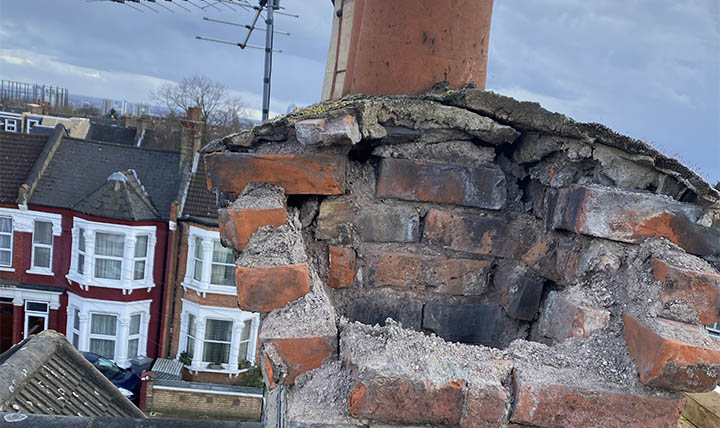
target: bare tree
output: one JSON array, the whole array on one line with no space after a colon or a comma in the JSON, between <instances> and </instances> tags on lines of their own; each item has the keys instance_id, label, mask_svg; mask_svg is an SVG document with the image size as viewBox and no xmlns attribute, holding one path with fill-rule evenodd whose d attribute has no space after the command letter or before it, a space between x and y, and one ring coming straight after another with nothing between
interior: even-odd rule
<instances>
[{"instance_id":1,"label":"bare tree","mask_svg":"<svg viewBox=\"0 0 720 428\"><path fill-rule=\"evenodd\" d=\"M225 100L208 119L207 124L207 133L209 139L213 139L220 138L235 132L239 131L248 125L239 119L245 115L246 111L244 103L240 97L232 97Z\"/></svg>"},{"instance_id":2,"label":"bare tree","mask_svg":"<svg viewBox=\"0 0 720 428\"><path fill-rule=\"evenodd\" d=\"M157 91L151 93L151 98L155 101L164 104L172 112L181 111L186 114L190 107L200 107L202 112L202 118L206 123L217 110L221 106L227 101L229 91L226 86L221 83L213 81L206 76L198 75L193 75L184 78L178 84L167 83L160 86Z\"/></svg>"}]
</instances>

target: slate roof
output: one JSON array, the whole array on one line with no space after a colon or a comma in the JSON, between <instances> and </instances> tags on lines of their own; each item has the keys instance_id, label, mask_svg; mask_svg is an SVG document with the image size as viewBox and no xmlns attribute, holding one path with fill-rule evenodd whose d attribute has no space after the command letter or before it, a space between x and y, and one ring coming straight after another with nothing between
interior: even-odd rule
<instances>
[{"instance_id":1,"label":"slate roof","mask_svg":"<svg viewBox=\"0 0 720 428\"><path fill-rule=\"evenodd\" d=\"M138 148L126 145L91 141L65 137L64 136L28 201L32 204L71 209L83 208L85 213L91 215L105 216L104 205L100 204L100 212L94 212L96 202L104 191L100 189L113 173L132 169L146 191L149 198L159 214L159 219L168 220L171 203L176 199L181 179L179 171L179 153ZM94 203L90 195L97 192Z\"/></svg>"},{"instance_id":2,"label":"slate roof","mask_svg":"<svg viewBox=\"0 0 720 428\"><path fill-rule=\"evenodd\" d=\"M30 414L44 414L88 417L102 416L144 418L143 413L121 394L119 390L96 369L68 342L64 335L51 330L47 330L31 336L0 355L0 378L6 387L0 388L0 411Z\"/></svg>"},{"instance_id":3,"label":"slate roof","mask_svg":"<svg viewBox=\"0 0 720 428\"><path fill-rule=\"evenodd\" d=\"M105 122L101 122L95 119L91 119L91 125L86 138L90 140L108 142L129 145L134 145L136 137L137 131L136 127L125 127L119 122L116 124Z\"/></svg>"},{"instance_id":4,"label":"slate roof","mask_svg":"<svg viewBox=\"0 0 720 428\"><path fill-rule=\"evenodd\" d=\"M0 203L15 203L17 199L19 186L23 183L31 170L36 160L42 151L48 139L48 135L29 135L25 134L0 131Z\"/></svg>"},{"instance_id":5,"label":"slate roof","mask_svg":"<svg viewBox=\"0 0 720 428\"><path fill-rule=\"evenodd\" d=\"M148 419L108 417L84 417L37 415L29 415L14 413L0 413L0 426L4 426L3 419L9 426L27 428L75 428L79 427L88 428L262 428L262 424L255 422L225 421L217 420L147 418Z\"/></svg>"},{"instance_id":6,"label":"slate roof","mask_svg":"<svg viewBox=\"0 0 720 428\"><path fill-rule=\"evenodd\" d=\"M217 221L217 214L218 208L215 194L207 189L207 183L204 156L201 154L197 163L197 167L193 172L191 177L184 208L181 216L189 216L203 218L208 218Z\"/></svg>"},{"instance_id":7,"label":"slate roof","mask_svg":"<svg viewBox=\"0 0 720 428\"><path fill-rule=\"evenodd\" d=\"M159 218L159 213L136 176L134 170L113 173L98 189L72 207L79 212L90 213L96 216L127 220L150 220Z\"/></svg>"}]
</instances>

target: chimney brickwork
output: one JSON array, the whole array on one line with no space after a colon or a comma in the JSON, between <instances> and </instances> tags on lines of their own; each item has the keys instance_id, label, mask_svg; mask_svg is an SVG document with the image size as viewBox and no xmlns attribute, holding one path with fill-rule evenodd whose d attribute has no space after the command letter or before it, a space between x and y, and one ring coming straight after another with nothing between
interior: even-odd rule
<instances>
[{"instance_id":1,"label":"chimney brickwork","mask_svg":"<svg viewBox=\"0 0 720 428\"><path fill-rule=\"evenodd\" d=\"M260 359L267 386L266 426L276 426L278 419L292 427L429 425L461 427L676 428L684 399L680 392L708 391L720 381L720 345L702 326L720 319L720 225L718 192L687 168L644 143L617 134L599 125L579 123L531 104L474 89L437 88L424 96L354 97L310 107L216 142L206 157L209 187L233 203L221 209L222 241L237 251L238 306L263 312Z\"/></svg>"}]
</instances>

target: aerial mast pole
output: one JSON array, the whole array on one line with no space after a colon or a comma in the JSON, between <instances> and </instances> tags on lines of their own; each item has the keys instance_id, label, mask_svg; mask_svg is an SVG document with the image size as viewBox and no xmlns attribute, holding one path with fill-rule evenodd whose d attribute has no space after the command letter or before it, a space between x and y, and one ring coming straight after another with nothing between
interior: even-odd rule
<instances>
[{"instance_id":1,"label":"aerial mast pole","mask_svg":"<svg viewBox=\"0 0 720 428\"><path fill-rule=\"evenodd\" d=\"M272 64L274 33L274 24L273 17L274 11L278 6L279 0L260 0L261 9L267 3L266 28L265 59L264 70L263 93L262 122L269 119L270 100L271 88Z\"/></svg>"}]
</instances>

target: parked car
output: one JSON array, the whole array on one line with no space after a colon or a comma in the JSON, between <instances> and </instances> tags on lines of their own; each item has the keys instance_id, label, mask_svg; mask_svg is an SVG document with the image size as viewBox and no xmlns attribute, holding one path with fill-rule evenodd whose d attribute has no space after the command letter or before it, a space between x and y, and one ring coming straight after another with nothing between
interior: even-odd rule
<instances>
[{"instance_id":1,"label":"parked car","mask_svg":"<svg viewBox=\"0 0 720 428\"><path fill-rule=\"evenodd\" d=\"M85 358L91 363L123 393L130 400L137 404L141 386L141 378L128 369L124 369L120 367L112 361L95 353L87 352L82 352Z\"/></svg>"}]
</instances>

